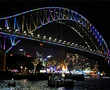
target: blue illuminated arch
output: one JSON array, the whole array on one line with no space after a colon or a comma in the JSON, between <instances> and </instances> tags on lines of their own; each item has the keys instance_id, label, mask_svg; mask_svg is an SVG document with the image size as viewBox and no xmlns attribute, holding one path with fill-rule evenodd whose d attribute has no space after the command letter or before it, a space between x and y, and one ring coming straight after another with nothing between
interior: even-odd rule
<instances>
[{"instance_id":1,"label":"blue illuminated arch","mask_svg":"<svg viewBox=\"0 0 110 90\"><path fill-rule=\"evenodd\" d=\"M40 8L32 10L31 10L24 12L14 15L1 18L0 17L0 21L3 21L4 19L5 23L5 27L9 27L9 23L8 21L13 18L15 19L13 21L14 25L14 29L16 28L20 28L18 29L22 28L20 26L21 22L17 22L17 19L15 18L19 18L21 16L27 16L25 15L30 14L34 15L38 12L40 12L45 13L46 11L46 14L42 14L42 15L47 17L43 18L45 17L41 18L39 18L43 20L40 20L40 24L38 25L36 25L36 27L33 31L37 30L46 25L53 22L61 20L69 20L77 23L81 25L89 31L87 32L89 32L94 36L97 41L100 47L101 46L102 46L104 50L105 54L107 54L108 57L108 54L109 50L107 44L102 36L94 26L95 25L93 25L83 16L77 12L73 10L67 8L59 7L42 7L44 8ZM57 13L58 15L55 14ZM45 21L46 18L46 23ZM22 30L21 31L22 33Z\"/></svg>"}]
</instances>

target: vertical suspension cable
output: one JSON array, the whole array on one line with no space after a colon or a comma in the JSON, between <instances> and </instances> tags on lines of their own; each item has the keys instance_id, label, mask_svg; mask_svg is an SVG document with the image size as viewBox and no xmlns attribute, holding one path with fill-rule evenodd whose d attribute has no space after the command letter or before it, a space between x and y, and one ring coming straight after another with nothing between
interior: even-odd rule
<instances>
[{"instance_id":1,"label":"vertical suspension cable","mask_svg":"<svg viewBox=\"0 0 110 90\"><path fill-rule=\"evenodd\" d=\"M15 41L16 37L10 37L11 45L14 46L15 46Z\"/></svg>"},{"instance_id":2,"label":"vertical suspension cable","mask_svg":"<svg viewBox=\"0 0 110 90\"><path fill-rule=\"evenodd\" d=\"M16 16L14 19L14 31L16 28L16 24L17 26L16 20Z\"/></svg>"},{"instance_id":3,"label":"vertical suspension cable","mask_svg":"<svg viewBox=\"0 0 110 90\"><path fill-rule=\"evenodd\" d=\"M5 26L8 30L9 27L8 22L8 20L5 20Z\"/></svg>"},{"instance_id":4,"label":"vertical suspension cable","mask_svg":"<svg viewBox=\"0 0 110 90\"><path fill-rule=\"evenodd\" d=\"M25 18L23 14L22 23L22 31L21 31L23 34L24 30L24 22Z\"/></svg>"},{"instance_id":5,"label":"vertical suspension cable","mask_svg":"<svg viewBox=\"0 0 110 90\"><path fill-rule=\"evenodd\" d=\"M2 44L0 39L0 49L2 49Z\"/></svg>"},{"instance_id":6,"label":"vertical suspension cable","mask_svg":"<svg viewBox=\"0 0 110 90\"><path fill-rule=\"evenodd\" d=\"M4 40L3 46L3 50L7 49L6 48L6 38L4 38L3 42Z\"/></svg>"}]
</instances>

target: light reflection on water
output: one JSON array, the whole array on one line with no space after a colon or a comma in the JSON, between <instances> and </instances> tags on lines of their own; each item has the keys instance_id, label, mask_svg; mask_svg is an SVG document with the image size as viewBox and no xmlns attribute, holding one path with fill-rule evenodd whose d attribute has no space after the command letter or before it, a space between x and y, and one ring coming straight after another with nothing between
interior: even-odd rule
<instances>
[{"instance_id":1,"label":"light reflection on water","mask_svg":"<svg viewBox=\"0 0 110 90\"><path fill-rule=\"evenodd\" d=\"M33 88L0 88L0 90L66 90L65 88L61 88L55 89L57 88L52 89L44 88L45 89ZM72 88L71 90L73 90Z\"/></svg>"},{"instance_id":2,"label":"light reflection on water","mask_svg":"<svg viewBox=\"0 0 110 90\"><path fill-rule=\"evenodd\" d=\"M74 88L76 87L72 88L68 88L60 87L59 88L55 87L48 87L48 82L46 81L30 81L25 79L23 80L16 80L14 81L10 80L12 81L8 80L4 80L0 82L0 90L81 90L83 89ZM8 83L10 82L16 82L16 87L10 86L9 88Z\"/></svg>"},{"instance_id":3,"label":"light reflection on water","mask_svg":"<svg viewBox=\"0 0 110 90\"><path fill-rule=\"evenodd\" d=\"M110 88L106 89L98 89L100 88L96 89L95 87L90 88L86 88L78 86L75 86L72 88L58 87L60 88L54 87L55 88L49 87L48 86L48 82L46 81L30 81L25 79L23 80L15 80L16 83L16 87L10 86L9 88L8 83L10 82L14 82L11 80L12 81L6 80L4 80L0 81L0 90L110 90Z\"/></svg>"},{"instance_id":4,"label":"light reflection on water","mask_svg":"<svg viewBox=\"0 0 110 90\"><path fill-rule=\"evenodd\" d=\"M47 83L49 82L45 81L30 81L25 79L23 80L16 80L14 81L10 80L12 81L8 80L4 80L0 82L0 90L67 90L63 87L55 88L48 87L48 84ZM13 82L11 83L16 82L16 87L10 86L9 88L8 84L9 82Z\"/></svg>"}]
</instances>

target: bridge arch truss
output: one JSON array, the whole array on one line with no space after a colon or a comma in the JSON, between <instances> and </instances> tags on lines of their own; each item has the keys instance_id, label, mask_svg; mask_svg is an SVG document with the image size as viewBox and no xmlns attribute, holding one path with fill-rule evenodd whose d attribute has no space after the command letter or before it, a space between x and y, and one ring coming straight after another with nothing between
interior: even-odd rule
<instances>
[{"instance_id":1,"label":"bridge arch truss","mask_svg":"<svg viewBox=\"0 0 110 90\"><path fill-rule=\"evenodd\" d=\"M0 34L13 37L24 38L36 40L43 40L45 43L46 39L44 38L48 38L47 42L51 42L53 43L62 45L75 48L80 50L84 50L87 52L94 54L96 54L103 57L109 57L109 50L107 44L102 36L94 26L94 25L89 22L86 18L77 12L73 10L61 7L43 7L45 8L40 8L24 12L14 15L1 18L0 19ZM45 26L50 23L52 23L55 22L63 24L67 26L73 30L77 34L84 40L84 46L81 45L77 45L77 43L64 41L56 39L57 38L52 38L52 36L48 37L44 36L40 36L40 34L35 34L39 29Z\"/></svg>"}]
</instances>

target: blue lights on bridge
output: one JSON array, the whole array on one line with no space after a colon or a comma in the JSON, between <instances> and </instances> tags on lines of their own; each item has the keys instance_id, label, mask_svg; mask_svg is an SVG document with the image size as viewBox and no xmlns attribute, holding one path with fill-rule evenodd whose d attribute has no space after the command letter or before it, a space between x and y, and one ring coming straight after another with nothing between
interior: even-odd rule
<instances>
[{"instance_id":1,"label":"blue lights on bridge","mask_svg":"<svg viewBox=\"0 0 110 90\"><path fill-rule=\"evenodd\" d=\"M82 28L86 28L87 32L89 32L89 34L95 38L98 45L97 48L99 48L99 51L102 51L101 48L103 47L104 50L104 53L108 53L108 48L107 44L96 28L84 17L78 13L72 10L66 8L60 7L43 7L45 8L40 8L16 14L16 15L4 17L5 18L0 18L0 21L4 22L0 25L0 26L2 29L1 31L0 29L0 34L6 35L9 36L13 36L10 39L12 47L13 46L15 46L15 39L18 38L23 38L34 39L32 38L37 36L33 36L33 33L38 30L42 27L50 23L54 22L58 22L62 23L64 21L72 21L82 26L84 27ZM10 33L9 29L12 29L12 32ZM78 33L81 33L79 32L81 31L77 30ZM25 19L22 18L24 17ZM78 49L80 49L79 47ZM31 21L32 20L34 21ZM30 35L32 36L29 36Z\"/></svg>"}]
</instances>

